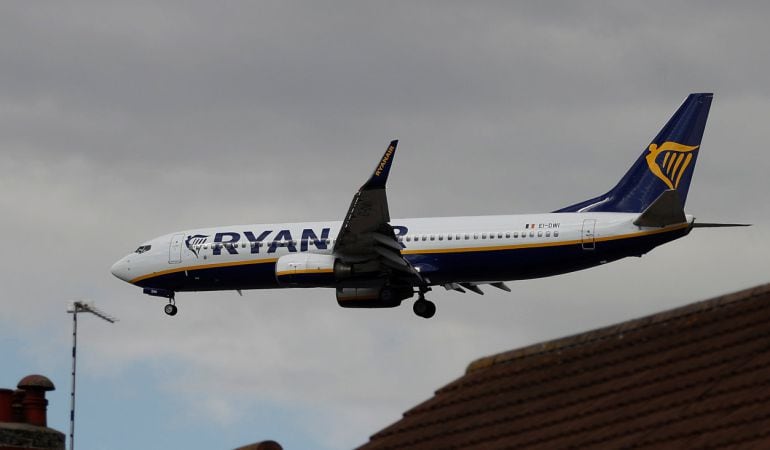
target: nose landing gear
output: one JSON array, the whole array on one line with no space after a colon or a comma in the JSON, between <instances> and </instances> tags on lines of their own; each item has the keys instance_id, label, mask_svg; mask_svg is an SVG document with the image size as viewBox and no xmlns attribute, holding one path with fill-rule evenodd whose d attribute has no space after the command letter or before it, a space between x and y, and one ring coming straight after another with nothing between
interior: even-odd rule
<instances>
[{"instance_id":1,"label":"nose landing gear","mask_svg":"<svg viewBox=\"0 0 770 450\"><path fill-rule=\"evenodd\" d=\"M155 288L144 288L143 293L151 296L167 298L169 302L164 308L164 311L167 315L172 316L176 315L178 310L175 304L175 292L171 290Z\"/></svg>"},{"instance_id":2,"label":"nose landing gear","mask_svg":"<svg viewBox=\"0 0 770 450\"><path fill-rule=\"evenodd\" d=\"M178 310L176 306L173 298L171 298L169 303L164 307L164 311L167 315L171 316L175 316L177 314Z\"/></svg>"}]
</instances>

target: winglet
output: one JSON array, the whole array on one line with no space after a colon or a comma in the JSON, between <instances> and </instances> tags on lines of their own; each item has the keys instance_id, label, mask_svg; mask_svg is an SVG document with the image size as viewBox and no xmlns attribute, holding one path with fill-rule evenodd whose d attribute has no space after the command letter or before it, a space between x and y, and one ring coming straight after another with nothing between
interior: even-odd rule
<instances>
[{"instance_id":1,"label":"winglet","mask_svg":"<svg viewBox=\"0 0 770 450\"><path fill-rule=\"evenodd\" d=\"M385 187L394 156L398 142L398 140L392 140L370 178L362 187L362 189L384 189Z\"/></svg>"}]
</instances>

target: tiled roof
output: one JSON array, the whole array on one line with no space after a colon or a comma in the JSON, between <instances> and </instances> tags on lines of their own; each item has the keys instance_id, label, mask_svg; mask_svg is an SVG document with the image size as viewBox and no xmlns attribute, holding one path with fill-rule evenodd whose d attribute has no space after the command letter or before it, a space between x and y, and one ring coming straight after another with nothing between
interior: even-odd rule
<instances>
[{"instance_id":1,"label":"tiled roof","mask_svg":"<svg viewBox=\"0 0 770 450\"><path fill-rule=\"evenodd\" d=\"M436 392L435 396L405 413L402 419L372 436L360 449L541 448L679 448L684 449L707 448L770 449L770 284L592 331L483 358L470 364L465 375Z\"/></svg>"}]
</instances>

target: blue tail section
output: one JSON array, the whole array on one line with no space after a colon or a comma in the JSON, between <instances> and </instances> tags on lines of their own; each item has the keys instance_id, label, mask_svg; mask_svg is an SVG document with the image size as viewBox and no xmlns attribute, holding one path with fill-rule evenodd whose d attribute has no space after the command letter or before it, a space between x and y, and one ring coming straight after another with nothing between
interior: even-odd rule
<instances>
[{"instance_id":1,"label":"blue tail section","mask_svg":"<svg viewBox=\"0 0 770 450\"><path fill-rule=\"evenodd\" d=\"M709 93L696 93L689 96L616 186L605 194L561 209L554 212L583 212L587 211L608 212L642 212L666 190L675 189L684 208L713 95Z\"/></svg>"}]
</instances>

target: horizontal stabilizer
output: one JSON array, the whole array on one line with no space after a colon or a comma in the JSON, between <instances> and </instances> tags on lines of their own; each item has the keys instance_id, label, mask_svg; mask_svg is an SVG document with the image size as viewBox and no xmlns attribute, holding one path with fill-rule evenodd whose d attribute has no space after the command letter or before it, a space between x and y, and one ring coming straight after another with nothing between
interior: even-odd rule
<instances>
[{"instance_id":1,"label":"horizontal stabilizer","mask_svg":"<svg viewBox=\"0 0 770 450\"><path fill-rule=\"evenodd\" d=\"M644 211L634 222L635 225L642 227L663 227L674 224L687 222L678 192L674 189L670 189L665 191L651 204Z\"/></svg>"},{"instance_id":2,"label":"horizontal stabilizer","mask_svg":"<svg viewBox=\"0 0 770 450\"><path fill-rule=\"evenodd\" d=\"M733 227L743 227L752 226L752 224L747 224L725 223L699 223L697 222L693 224L693 228L710 228Z\"/></svg>"}]
</instances>

